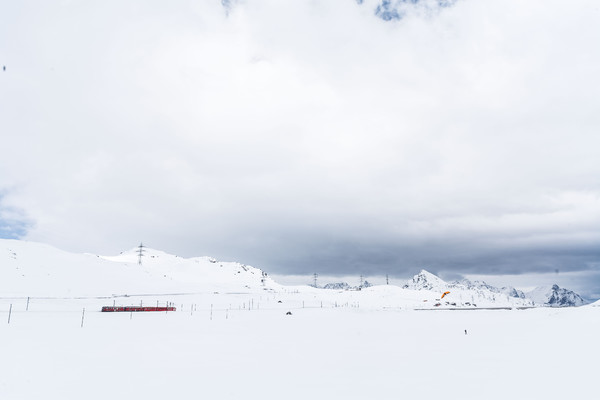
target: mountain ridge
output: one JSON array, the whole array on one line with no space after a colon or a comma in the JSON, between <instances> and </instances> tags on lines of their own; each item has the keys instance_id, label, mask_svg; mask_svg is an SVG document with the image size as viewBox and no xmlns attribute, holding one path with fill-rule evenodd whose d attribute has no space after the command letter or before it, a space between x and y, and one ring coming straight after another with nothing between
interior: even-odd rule
<instances>
[{"instance_id":1,"label":"mountain ridge","mask_svg":"<svg viewBox=\"0 0 600 400\"><path fill-rule=\"evenodd\" d=\"M263 270L237 262L223 262L210 257L184 258L147 247L143 248L140 265L139 248L133 248L112 256L103 256L86 253L82 254L70 253L46 244L12 239L0 239L0 296L74 296L171 292L204 292L209 293L232 292L277 292L290 291L326 295L322 290L329 289L340 291L362 291L377 296L391 296L401 302L405 301L409 304L428 303L420 306L451 307L524 307L541 306L562 307L582 305L586 303L578 294L557 285L528 294L509 286L498 288L481 281L463 280L448 282L423 269L402 286L386 285L373 286L366 280L361 286L352 287L344 282L329 284L322 288L313 288L309 286L287 286L278 284Z\"/></svg>"}]
</instances>

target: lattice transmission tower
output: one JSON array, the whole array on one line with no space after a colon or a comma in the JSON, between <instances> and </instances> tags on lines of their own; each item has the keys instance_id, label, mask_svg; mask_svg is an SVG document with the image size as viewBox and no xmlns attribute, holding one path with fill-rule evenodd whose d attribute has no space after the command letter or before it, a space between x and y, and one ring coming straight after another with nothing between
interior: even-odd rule
<instances>
[{"instance_id":1,"label":"lattice transmission tower","mask_svg":"<svg viewBox=\"0 0 600 400\"><path fill-rule=\"evenodd\" d=\"M140 243L140 244L138 247L137 254L138 252L138 265L142 265L142 258L144 255L145 250L143 244L144 243Z\"/></svg>"}]
</instances>

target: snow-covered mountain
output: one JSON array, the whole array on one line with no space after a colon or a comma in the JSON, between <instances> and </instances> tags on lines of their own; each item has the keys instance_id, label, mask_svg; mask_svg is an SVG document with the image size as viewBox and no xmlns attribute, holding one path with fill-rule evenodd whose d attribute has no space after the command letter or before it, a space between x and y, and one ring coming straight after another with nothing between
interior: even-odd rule
<instances>
[{"instance_id":1,"label":"snow-covered mountain","mask_svg":"<svg viewBox=\"0 0 600 400\"><path fill-rule=\"evenodd\" d=\"M115 256L105 256L69 253L44 244L16 240L0 239L0 297L27 297L31 296L68 297L184 293L281 293L288 292L310 294L315 298L332 300L334 304L352 301L360 295L362 304L369 304L373 307L443 308L478 307L525 307L537 305L566 306L577 306L585 303L579 295L555 285L549 289L540 289L528 295L511 287L496 288L483 282L464 280L448 283L424 269L401 288L393 285L374 286L365 280L361 286L353 287L344 282L325 285L324 289L336 289L328 291L307 286L290 287L281 285L274 281L262 270L236 262L222 262L209 257L183 258L150 248L144 248L140 264L138 249L134 248Z\"/></svg>"},{"instance_id":2,"label":"snow-covered mountain","mask_svg":"<svg viewBox=\"0 0 600 400\"><path fill-rule=\"evenodd\" d=\"M448 286L448 284L440 278L433 274L425 270L422 270L417 274L407 283L402 287L406 289L417 290L433 290L442 292L446 290Z\"/></svg>"},{"instance_id":3,"label":"snow-covered mountain","mask_svg":"<svg viewBox=\"0 0 600 400\"><path fill-rule=\"evenodd\" d=\"M580 306L587 303L580 295L570 290L562 288L555 284L550 287L549 286L543 287L539 287L527 293L527 297L533 300L536 305L555 307L563 307Z\"/></svg>"},{"instance_id":4,"label":"snow-covered mountain","mask_svg":"<svg viewBox=\"0 0 600 400\"><path fill-rule=\"evenodd\" d=\"M449 283L449 287L454 287L463 288L474 290L485 290L489 291L493 293L502 294L512 297L524 299L526 298L525 294L521 291L511 286L499 288L490 285L485 282L481 281L471 281L467 279L462 279L462 280Z\"/></svg>"},{"instance_id":5,"label":"snow-covered mountain","mask_svg":"<svg viewBox=\"0 0 600 400\"><path fill-rule=\"evenodd\" d=\"M467 279L448 283L427 271L423 270L404 285L405 289L420 290L426 290L440 292L449 292L448 298L453 299L452 293L457 293L464 299L470 295L472 299L471 303L492 303L496 305L519 306L546 306L561 307L580 306L586 304L585 300L578 294L570 290L554 285L550 287L539 287L533 291L525 293L511 286L498 288L481 281L471 281Z\"/></svg>"},{"instance_id":6,"label":"snow-covered mountain","mask_svg":"<svg viewBox=\"0 0 600 400\"><path fill-rule=\"evenodd\" d=\"M324 288L322 289L333 290L351 290L352 288L348 283L344 282L338 282L334 283L328 283L322 287Z\"/></svg>"},{"instance_id":7,"label":"snow-covered mountain","mask_svg":"<svg viewBox=\"0 0 600 400\"><path fill-rule=\"evenodd\" d=\"M351 286L347 283L345 282L341 282L329 283L325 285L322 287L323 289L334 290L363 290L361 289L372 287L373 285L369 282L365 280L361 285L357 286Z\"/></svg>"},{"instance_id":8,"label":"snow-covered mountain","mask_svg":"<svg viewBox=\"0 0 600 400\"><path fill-rule=\"evenodd\" d=\"M511 286L507 286L509 287L504 287L500 288L500 291L510 296L511 297L526 298L526 296L523 291L521 291Z\"/></svg>"},{"instance_id":9,"label":"snow-covered mountain","mask_svg":"<svg viewBox=\"0 0 600 400\"><path fill-rule=\"evenodd\" d=\"M405 284L402 288L421 291L433 291L441 295L436 301L435 306L442 307L450 306L451 307L528 307L533 306L533 302L525 297L522 293L511 287L505 288L497 288L484 282L476 281L473 282L466 279L448 283L437 276L425 270L422 270Z\"/></svg>"}]
</instances>

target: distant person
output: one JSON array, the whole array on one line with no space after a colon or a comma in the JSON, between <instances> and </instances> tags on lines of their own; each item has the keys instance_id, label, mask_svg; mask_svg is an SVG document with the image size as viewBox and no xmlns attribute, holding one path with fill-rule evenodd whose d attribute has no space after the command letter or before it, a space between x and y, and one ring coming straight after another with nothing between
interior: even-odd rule
<instances>
[{"instance_id":1,"label":"distant person","mask_svg":"<svg viewBox=\"0 0 600 400\"><path fill-rule=\"evenodd\" d=\"M464 333L465 331L465 335L467 335L467 330L465 328Z\"/></svg>"},{"instance_id":2,"label":"distant person","mask_svg":"<svg viewBox=\"0 0 600 400\"><path fill-rule=\"evenodd\" d=\"M3 66L3 71L6 71L6 66Z\"/></svg>"}]
</instances>

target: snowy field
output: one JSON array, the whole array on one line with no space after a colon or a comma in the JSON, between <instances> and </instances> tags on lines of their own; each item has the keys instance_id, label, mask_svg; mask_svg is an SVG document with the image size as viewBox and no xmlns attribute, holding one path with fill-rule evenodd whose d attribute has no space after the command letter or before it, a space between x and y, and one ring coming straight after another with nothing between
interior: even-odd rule
<instances>
[{"instance_id":1,"label":"snowy field","mask_svg":"<svg viewBox=\"0 0 600 400\"><path fill-rule=\"evenodd\" d=\"M590 306L564 309L425 311L377 306L372 292L346 294L333 292L323 297L291 292L285 293L211 294L131 297L114 299L116 304L147 305L174 303L178 311L166 313L100 313L101 305L113 305L112 299L31 299L27 310L27 298L0 298L1 322L0 399L366 399L560 399L597 399L596 366L599 357L600 307ZM8 322L10 303L12 311Z\"/></svg>"},{"instance_id":2,"label":"snowy field","mask_svg":"<svg viewBox=\"0 0 600 400\"><path fill-rule=\"evenodd\" d=\"M0 400L77 399L405 399L596 399L596 364L600 356L600 307L515 309L527 302L475 289L466 292L453 288L447 299L459 303L477 301L479 309L451 310L431 310L445 289L434 275L424 274L432 290L415 290L391 285L371 287L360 291L341 291L279 285L259 269L233 262L224 262L205 257L186 259L147 248L140 266L134 249L112 257L68 253L43 244L0 239ZM175 312L133 313L101 313L101 306L122 305L164 306L168 303L178 308ZM501 307L510 309L485 311L484 307Z\"/></svg>"}]
</instances>

